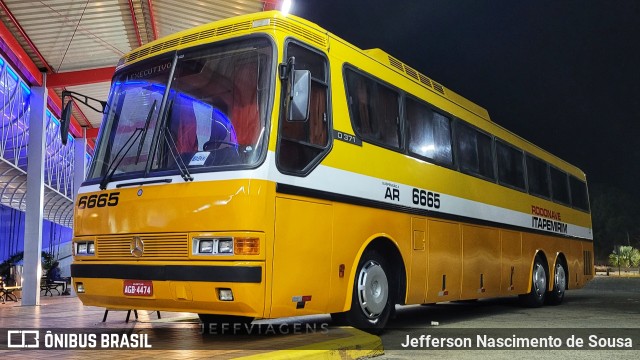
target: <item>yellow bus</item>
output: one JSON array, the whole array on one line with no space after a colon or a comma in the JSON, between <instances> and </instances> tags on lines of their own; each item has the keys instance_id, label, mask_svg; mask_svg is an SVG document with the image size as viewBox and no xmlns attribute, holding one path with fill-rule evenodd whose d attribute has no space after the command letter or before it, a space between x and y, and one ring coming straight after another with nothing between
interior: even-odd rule
<instances>
[{"instance_id":1,"label":"yellow bus","mask_svg":"<svg viewBox=\"0 0 640 360\"><path fill-rule=\"evenodd\" d=\"M530 306L561 303L566 289L581 288L593 275L593 240L586 179L582 171L491 122L487 111L379 49L362 50L303 19L273 11L243 16L207 24L154 41L125 55L117 66L92 165L75 203L73 280L75 289L84 304L119 309L144 309L198 313L205 323L329 313L336 319L374 332L382 330L397 304L419 304L518 295Z\"/></svg>"}]
</instances>

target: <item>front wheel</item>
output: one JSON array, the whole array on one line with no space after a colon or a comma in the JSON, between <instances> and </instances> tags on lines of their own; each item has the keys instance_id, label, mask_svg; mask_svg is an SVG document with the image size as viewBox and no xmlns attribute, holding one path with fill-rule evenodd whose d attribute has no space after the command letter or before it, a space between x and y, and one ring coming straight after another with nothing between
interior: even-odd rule
<instances>
[{"instance_id":1,"label":"front wheel","mask_svg":"<svg viewBox=\"0 0 640 360\"><path fill-rule=\"evenodd\" d=\"M557 305L561 304L564 298L567 282L567 272L562 262L558 261L556 264L554 271L554 282L552 291L547 293L546 296L547 303L551 305Z\"/></svg>"},{"instance_id":2,"label":"front wheel","mask_svg":"<svg viewBox=\"0 0 640 360\"><path fill-rule=\"evenodd\" d=\"M531 290L528 294L519 296L523 304L528 307L541 307L544 303L547 291L547 271L540 257L536 257L534 261L532 276Z\"/></svg>"},{"instance_id":3,"label":"front wheel","mask_svg":"<svg viewBox=\"0 0 640 360\"><path fill-rule=\"evenodd\" d=\"M351 308L348 312L331 315L338 322L344 322L355 327L378 335L383 329L389 318L394 305L391 294L389 282L386 269L387 267L385 259L376 252L371 250L364 253L359 263L355 278L351 304Z\"/></svg>"}]
</instances>

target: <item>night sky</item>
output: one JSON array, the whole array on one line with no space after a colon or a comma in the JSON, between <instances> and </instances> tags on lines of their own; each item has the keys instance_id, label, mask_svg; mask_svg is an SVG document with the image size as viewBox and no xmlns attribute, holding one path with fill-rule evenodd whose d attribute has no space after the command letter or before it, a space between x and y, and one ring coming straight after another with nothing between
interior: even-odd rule
<instances>
[{"instance_id":1,"label":"night sky","mask_svg":"<svg viewBox=\"0 0 640 360\"><path fill-rule=\"evenodd\" d=\"M640 0L584 0L564 1L462 0L294 0L292 13L316 23L329 31L363 49L378 47L454 91L487 109L493 121L582 169L591 184L601 183L620 188L640 199L640 191L636 184L640 179L640 41Z\"/></svg>"}]
</instances>

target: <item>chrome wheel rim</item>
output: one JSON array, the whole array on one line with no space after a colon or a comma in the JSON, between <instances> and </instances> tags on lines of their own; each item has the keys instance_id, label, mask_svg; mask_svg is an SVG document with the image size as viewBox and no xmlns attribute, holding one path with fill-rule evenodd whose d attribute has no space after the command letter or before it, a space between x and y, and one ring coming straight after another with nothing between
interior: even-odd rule
<instances>
[{"instance_id":1,"label":"chrome wheel rim","mask_svg":"<svg viewBox=\"0 0 640 360\"><path fill-rule=\"evenodd\" d=\"M386 275L380 264L372 260L368 260L361 269L358 278L357 290L358 296L358 300L360 307L367 318L371 320L377 320L384 310L388 299L388 291L389 287Z\"/></svg>"},{"instance_id":2,"label":"chrome wheel rim","mask_svg":"<svg viewBox=\"0 0 640 360\"><path fill-rule=\"evenodd\" d=\"M554 278L556 293L561 296L564 292L566 288L566 284L567 280L566 277L566 273L563 266L560 264L556 264L555 270L555 274Z\"/></svg>"},{"instance_id":3,"label":"chrome wheel rim","mask_svg":"<svg viewBox=\"0 0 640 360\"><path fill-rule=\"evenodd\" d=\"M546 274L544 268L539 262L534 265L533 278L533 284L535 293L538 297L542 297L546 291Z\"/></svg>"}]
</instances>

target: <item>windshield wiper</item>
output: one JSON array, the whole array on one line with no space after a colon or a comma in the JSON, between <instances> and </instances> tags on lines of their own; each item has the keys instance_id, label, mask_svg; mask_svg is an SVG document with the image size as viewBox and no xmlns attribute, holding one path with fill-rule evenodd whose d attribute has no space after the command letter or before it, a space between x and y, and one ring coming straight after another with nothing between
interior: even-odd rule
<instances>
[{"instance_id":1,"label":"windshield wiper","mask_svg":"<svg viewBox=\"0 0 640 360\"><path fill-rule=\"evenodd\" d=\"M141 140L138 147L137 151L135 164L137 165L141 154L146 137L152 116L156 106L157 100L154 100L147 117L145 123L142 134Z\"/></svg>"},{"instance_id":2,"label":"windshield wiper","mask_svg":"<svg viewBox=\"0 0 640 360\"><path fill-rule=\"evenodd\" d=\"M143 130L142 128L136 128L116 155L113 162L109 166L103 177L100 182L100 189L105 190L107 185L110 181L117 168L131 148L135 142L140 136ZM126 151L122 155L120 158L120 155L126 147Z\"/></svg>"},{"instance_id":3,"label":"windshield wiper","mask_svg":"<svg viewBox=\"0 0 640 360\"><path fill-rule=\"evenodd\" d=\"M148 114L143 128L136 128L116 155L113 162L109 166L105 174L100 183L100 189L105 190L113 175L118 167L137 139L138 137L142 137L138 147L135 164L138 164L141 153L148 130L152 116L155 110L157 100L154 100ZM125 153L120 158L119 155L127 147ZM128 148L127 145L130 141L131 143Z\"/></svg>"},{"instance_id":4,"label":"windshield wiper","mask_svg":"<svg viewBox=\"0 0 640 360\"><path fill-rule=\"evenodd\" d=\"M181 157L174 139L169 129L169 125L167 119L171 117L171 114L173 110L174 101L171 99L167 109L166 115L159 121L162 121L161 128L162 136L168 146L170 153L180 172L180 174L184 181L192 181L194 180L188 169L188 166L184 162Z\"/></svg>"},{"instance_id":5,"label":"windshield wiper","mask_svg":"<svg viewBox=\"0 0 640 360\"><path fill-rule=\"evenodd\" d=\"M175 162L180 172L181 177L186 181L192 181L194 180L193 176L189 173L188 167L184 162L178 151L177 146L170 132L166 126L163 130L163 137L169 148L169 151Z\"/></svg>"}]
</instances>

